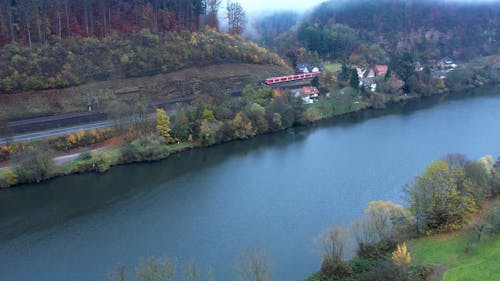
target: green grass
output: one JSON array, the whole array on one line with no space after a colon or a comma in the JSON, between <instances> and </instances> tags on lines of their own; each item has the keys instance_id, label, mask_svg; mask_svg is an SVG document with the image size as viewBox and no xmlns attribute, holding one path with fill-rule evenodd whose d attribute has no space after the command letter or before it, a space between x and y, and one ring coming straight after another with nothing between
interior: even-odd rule
<instances>
[{"instance_id":1,"label":"green grass","mask_svg":"<svg viewBox=\"0 0 500 281\"><path fill-rule=\"evenodd\" d=\"M447 269L443 274L441 281L500 281L500 235L485 238L479 243L472 244L468 252L464 252L470 237L468 234L447 234L421 238L410 242L410 250L413 255L414 261L421 264L433 266L444 265Z\"/></svg>"},{"instance_id":2,"label":"green grass","mask_svg":"<svg viewBox=\"0 0 500 281\"><path fill-rule=\"evenodd\" d=\"M334 63L332 64L328 64L324 65L324 69L329 72L333 72L332 73L341 71L342 67L342 64L338 63Z\"/></svg>"},{"instance_id":3,"label":"green grass","mask_svg":"<svg viewBox=\"0 0 500 281\"><path fill-rule=\"evenodd\" d=\"M309 116L311 116L312 120L318 120L335 116L357 111L366 108L371 105L367 102L362 101L360 102L355 102L351 100L347 103L338 101L331 99L324 99L326 100L321 100L314 103L308 106Z\"/></svg>"},{"instance_id":4,"label":"green grass","mask_svg":"<svg viewBox=\"0 0 500 281\"><path fill-rule=\"evenodd\" d=\"M194 147L193 143L186 142L182 142L177 144L172 144L168 145L170 151L175 152L181 151L192 148Z\"/></svg>"}]
</instances>

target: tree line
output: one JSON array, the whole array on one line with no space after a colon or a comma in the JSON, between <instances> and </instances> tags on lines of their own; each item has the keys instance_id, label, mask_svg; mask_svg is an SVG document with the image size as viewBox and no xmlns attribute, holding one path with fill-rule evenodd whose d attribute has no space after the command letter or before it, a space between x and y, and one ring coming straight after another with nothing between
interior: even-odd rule
<instances>
[{"instance_id":1,"label":"tree line","mask_svg":"<svg viewBox=\"0 0 500 281\"><path fill-rule=\"evenodd\" d=\"M84 0L80 1L68 0L0 0L0 44L19 42L25 43L31 47L33 43L38 42L44 43L76 36L105 38L112 33L127 34L147 28L154 32L172 31L184 29L197 30L206 24L218 29L217 16L221 1L213 0Z\"/></svg>"},{"instance_id":2,"label":"tree line","mask_svg":"<svg viewBox=\"0 0 500 281\"><path fill-rule=\"evenodd\" d=\"M500 35L497 31L499 25L500 13L498 3L458 3L439 1L406 1L392 0L374 1L362 0L351 3L336 1L328 1L323 3L315 9L309 19L310 23L325 26L337 24L344 24L362 32L361 37L371 41L384 43L386 51L395 52L411 52L425 58L438 58L442 56L451 56L468 58L480 55L496 54Z\"/></svg>"}]
</instances>

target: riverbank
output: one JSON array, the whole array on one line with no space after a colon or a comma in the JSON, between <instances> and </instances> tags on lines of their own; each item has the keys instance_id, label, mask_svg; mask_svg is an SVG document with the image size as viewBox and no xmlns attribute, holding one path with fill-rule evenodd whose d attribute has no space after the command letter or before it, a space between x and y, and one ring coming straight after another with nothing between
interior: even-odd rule
<instances>
[{"instance_id":1,"label":"riverbank","mask_svg":"<svg viewBox=\"0 0 500 281\"><path fill-rule=\"evenodd\" d=\"M498 126L500 98L495 91L483 89L470 98L459 96L445 100L434 98L389 107L383 115L381 111L367 111L290 130L206 148L195 149L174 155L160 162L116 166L104 174L88 173L63 177L37 184L0 191L0 259L5 261L0 276L1 280L101 280L121 264L133 271L141 257L177 257L179 261L197 261L201 272L206 272L209 266L215 268L215 280L235 280L231 266L237 254L250 247L263 247L271 253L273 281L301 280L319 269L320 259L311 240L330 224L346 225L363 214L365 205L372 200L383 200L402 204L401 188L429 163L451 152L462 152L474 160L486 154L500 155Z\"/></svg>"},{"instance_id":2,"label":"riverbank","mask_svg":"<svg viewBox=\"0 0 500 281\"><path fill-rule=\"evenodd\" d=\"M86 172L105 172L110 168L117 165L127 164L133 162L145 162L156 161L164 159L171 155L198 148L221 144L239 139L240 138L233 138L220 142L208 143L202 139L187 141L183 141L173 144L168 144L165 146L167 151L158 157L141 160L142 159L124 159L123 155L124 145L120 144L108 148L104 147L94 146L92 150L79 149L79 154L69 153L71 161L60 162L56 161L52 171L42 180L47 180L57 177ZM334 121L359 112L383 112L384 108L396 104L410 102L434 96L453 96L454 92L448 92L440 95L437 93L427 96L415 95L405 95L384 100L384 106L382 108L376 108L370 103L366 101L355 101L342 107L336 106L334 99L324 99L310 105L305 109L304 114L307 118L307 121L296 124L301 126L315 123L323 120L330 119ZM4 188L18 186L18 178L16 178L14 168L5 167L0 170L0 187ZM103 167L98 169L95 163L91 161L99 161L103 163ZM466 95L470 95L469 91L474 89L468 89L461 92ZM243 139L255 136L256 134L245 136ZM92 159L92 155L96 157L99 159ZM273 131L264 133L273 133Z\"/></svg>"}]
</instances>

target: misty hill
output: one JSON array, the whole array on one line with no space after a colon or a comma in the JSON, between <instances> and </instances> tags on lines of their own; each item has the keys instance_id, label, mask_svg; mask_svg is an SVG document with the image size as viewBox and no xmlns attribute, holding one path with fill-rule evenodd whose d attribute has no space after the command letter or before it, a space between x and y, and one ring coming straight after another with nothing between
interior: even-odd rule
<instances>
[{"instance_id":1,"label":"misty hill","mask_svg":"<svg viewBox=\"0 0 500 281\"><path fill-rule=\"evenodd\" d=\"M353 2L331 0L319 5L299 26L288 33L282 34L274 43L278 45L279 51L293 60L300 56L300 47L304 47L324 58L343 60L347 59L351 56L368 56L357 60L371 63L383 61L395 53L409 52L422 60L437 59L448 56L458 59L467 59L481 55L489 55L498 53L500 38L498 30L500 26L500 3L461 3L453 2L385 0L377 1L362 0Z\"/></svg>"}]
</instances>

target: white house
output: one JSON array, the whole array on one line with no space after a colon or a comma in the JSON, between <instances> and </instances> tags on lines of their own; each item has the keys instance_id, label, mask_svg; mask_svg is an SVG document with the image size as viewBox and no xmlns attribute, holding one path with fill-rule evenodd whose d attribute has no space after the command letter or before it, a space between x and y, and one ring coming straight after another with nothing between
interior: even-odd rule
<instances>
[{"instance_id":1,"label":"white house","mask_svg":"<svg viewBox=\"0 0 500 281\"><path fill-rule=\"evenodd\" d=\"M319 96L319 90L315 87L304 87L295 92L296 97L297 96L300 96L304 102L304 103L308 104L312 104Z\"/></svg>"}]
</instances>

